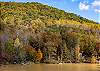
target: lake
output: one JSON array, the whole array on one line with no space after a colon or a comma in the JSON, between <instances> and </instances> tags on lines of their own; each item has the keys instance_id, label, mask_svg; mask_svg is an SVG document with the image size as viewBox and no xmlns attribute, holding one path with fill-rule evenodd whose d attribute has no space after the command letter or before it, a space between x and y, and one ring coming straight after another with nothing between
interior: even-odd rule
<instances>
[{"instance_id":1,"label":"lake","mask_svg":"<svg viewBox=\"0 0 100 71\"><path fill-rule=\"evenodd\" d=\"M31 64L27 65L6 65L0 66L0 71L100 71L100 64Z\"/></svg>"}]
</instances>

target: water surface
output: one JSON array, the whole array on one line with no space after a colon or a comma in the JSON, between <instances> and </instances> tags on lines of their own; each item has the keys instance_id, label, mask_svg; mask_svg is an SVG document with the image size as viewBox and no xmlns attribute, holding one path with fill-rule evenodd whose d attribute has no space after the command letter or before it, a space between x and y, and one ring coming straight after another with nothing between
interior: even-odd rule
<instances>
[{"instance_id":1,"label":"water surface","mask_svg":"<svg viewBox=\"0 0 100 71\"><path fill-rule=\"evenodd\" d=\"M0 66L0 71L100 71L100 65L96 64L31 64L29 65L6 65Z\"/></svg>"}]
</instances>

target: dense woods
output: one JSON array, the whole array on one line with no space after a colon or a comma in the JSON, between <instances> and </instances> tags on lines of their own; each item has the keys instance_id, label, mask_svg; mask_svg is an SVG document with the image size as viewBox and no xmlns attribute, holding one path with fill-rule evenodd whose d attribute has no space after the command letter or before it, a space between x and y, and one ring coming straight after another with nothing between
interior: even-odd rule
<instances>
[{"instance_id":1,"label":"dense woods","mask_svg":"<svg viewBox=\"0 0 100 71\"><path fill-rule=\"evenodd\" d=\"M3 63L3 64L12 63L12 64L15 63L19 64L24 62L25 63L31 61L35 63L58 63L62 62L66 63L73 62L73 63L78 62L88 62L90 63L95 58L97 61L100 57L100 24L77 15L72 13L68 13L64 11L50 6L44 5L40 3L34 2L28 3L30 2L25 3L7 2L0 2L0 46L0 64Z\"/></svg>"}]
</instances>

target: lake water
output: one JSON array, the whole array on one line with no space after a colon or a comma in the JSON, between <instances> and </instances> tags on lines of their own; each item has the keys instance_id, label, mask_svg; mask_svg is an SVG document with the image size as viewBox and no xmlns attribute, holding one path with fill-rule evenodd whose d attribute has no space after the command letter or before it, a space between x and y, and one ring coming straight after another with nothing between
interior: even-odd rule
<instances>
[{"instance_id":1,"label":"lake water","mask_svg":"<svg viewBox=\"0 0 100 71\"><path fill-rule=\"evenodd\" d=\"M98 64L31 64L29 65L6 65L0 66L0 71L100 71L100 65Z\"/></svg>"}]
</instances>

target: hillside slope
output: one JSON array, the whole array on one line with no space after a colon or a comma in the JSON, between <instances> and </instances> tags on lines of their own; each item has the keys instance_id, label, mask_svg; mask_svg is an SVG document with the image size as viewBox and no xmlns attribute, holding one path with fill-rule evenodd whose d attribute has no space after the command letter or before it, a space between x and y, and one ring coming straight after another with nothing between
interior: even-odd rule
<instances>
[{"instance_id":1,"label":"hillside slope","mask_svg":"<svg viewBox=\"0 0 100 71\"><path fill-rule=\"evenodd\" d=\"M13 63L21 63L29 61L33 61L35 63L39 62L48 63L68 62L82 62L86 61L87 62L91 62L91 59L95 57L96 58L100 57L100 24L98 24L95 22L82 17L78 16L77 15L72 13L68 13L62 10L45 5L35 2L29 3L25 3L7 2L0 2L0 45L0 63L6 63L4 62ZM82 56L80 58L79 55L81 52Z\"/></svg>"},{"instance_id":2,"label":"hillside slope","mask_svg":"<svg viewBox=\"0 0 100 71\"><path fill-rule=\"evenodd\" d=\"M79 24L96 24L96 22L91 21L93 20L89 20L85 18L84 18L73 13L68 13L62 10L60 10L56 8L51 7L46 5L44 5L40 3L35 2L29 3L23 3L7 2L0 2L1 6L0 8L1 12L1 19L4 20L6 21L4 22L11 23L8 21L13 21L18 20L16 21L21 21L21 20L25 22L28 21L26 22L31 22L33 20L40 19L43 23L44 21L45 25L48 25L49 23L53 23L57 21L58 22L62 22L59 24L63 23L61 24L65 23L64 24L68 23Z\"/></svg>"}]
</instances>

